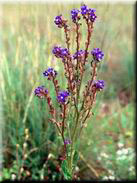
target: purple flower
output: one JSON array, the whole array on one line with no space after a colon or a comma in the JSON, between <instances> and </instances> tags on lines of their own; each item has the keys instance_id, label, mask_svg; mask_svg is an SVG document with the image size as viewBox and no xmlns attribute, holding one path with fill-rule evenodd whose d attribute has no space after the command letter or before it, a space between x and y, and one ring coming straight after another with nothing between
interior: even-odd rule
<instances>
[{"instance_id":1,"label":"purple flower","mask_svg":"<svg viewBox=\"0 0 137 183\"><path fill-rule=\"evenodd\" d=\"M56 16L54 22L59 28L62 28L64 24L62 19L62 15L58 15L60 16Z\"/></svg>"},{"instance_id":2,"label":"purple flower","mask_svg":"<svg viewBox=\"0 0 137 183\"><path fill-rule=\"evenodd\" d=\"M100 62L103 58L104 57L104 53L98 48L94 48L91 52L91 53L93 56L95 60L96 61Z\"/></svg>"},{"instance_id":3,"label":"purple flower","mask_svg":"<svg viewBox=\"0 0 137 183\"><path fill-rule=\"evenodd\" d=\"M79 20L78 17L78 15L80 11L78 9L75 9L71 10L72 21L75 22L78 20Z\"/></svg>"},{"instance_id":4,"label":"purple flower","mask_svg":"<svg viewBox=\"0 0 137 183\"><path fill-rule=\"evenodd\" d=\"M100 90L104 88L105 85L104 80L95 80L93 86L97 87L95 88L99 90Z\"/></svg>"},{"instance_id":5,"label":"purple flower","mask_svg":"<svg viewBox=\"0 0 137 183\"><path fill-rule=\"evenodd\" d=\"M45 95L48 94L48 90L43 87L45 86L39 86L34 90L34 94L39 97L41 98Z\"/></svg>"},{"instance_id":6,"label":"purple flower","mask_svg":"<svg viewBox=\"0 0 137 183\"><path fill-rule=\"evenodd\" d=\"M82 5L84 6L81 6L81 13L82 15L86 15L88 12L88 7L86 5Z\"/></svg>"},{"instance_id":7,"label":"purple flower","mask_svg":"<svg viewBox=\"0 0 137 183\"><path fill-rule=\"evenodd\" d=\"M52 68L51 67L49 68L45 71L44 70L43 75L46 77L51 77L49 76L53 77L56 77L57 73L57 71L56 71Z\"/></svg>"},{"instance_id":8,"label":"purple flower","mask_svg":"<svg viewBox=\"0 0 137 183\"><path fill-rule=\"evenodd\" d=\"M65 103L68 96L70 95L68 91L60 91L57 97L58 102L64 104Z\"/></svg>"},{"instance_id":9,"label":"purple flower","mask_svg":"<svg viewBox=\"0 0 137 183\"><path fill-rule=\"evenodd\" d=\"M73 57L74 61L76 59L78 58L76 57L81 58L85 55L85 50L80 50L74 54Z\"/></svg>"},{"instance_id":10,"label":"purple flower","mask_svg":"<svg viewBox=\"0 0 137 183\"><path fill-rule=\"evenodd\" d=\"M89 8L85 5L81 6L81 14L84 15L88 15L87 19L88 17L90 21L93 22L94 22L97 17L95 14L96 10L94 9Z\"/></svg>"},{"instance_id":11,"label":"purple flower","mask_svg":"<svg viewBox=\"0 0 137 183\"><path fill-rule=\"evenodd\" d=\"M69 139L65 139L64 144L69 145L67 144L71 144L71 141Z\"/></svg>"},{"instance_id":12,"label":"purple flower","mask_svg":"<svg viewBox=\"0 0 137 183\"><path fill-rule=\"evenodd\" d=\"M89 16L89 20L90 18L91 22L94 22L97 17L95 14L96 10L94 9L90 9L88 10Z\"/></svg>"},{"instance_id":13,"label":"purple flower","mask_svg":"<svg viewBox=\"0 0 137 183\"><path fill-rule=\"evenodd\" d=\"M52 51L53 54L58 58L62 58L64 60L69 54L68 49L67 48L63 48L59 46L55 46Z\"/></svg>"}]
</instances>

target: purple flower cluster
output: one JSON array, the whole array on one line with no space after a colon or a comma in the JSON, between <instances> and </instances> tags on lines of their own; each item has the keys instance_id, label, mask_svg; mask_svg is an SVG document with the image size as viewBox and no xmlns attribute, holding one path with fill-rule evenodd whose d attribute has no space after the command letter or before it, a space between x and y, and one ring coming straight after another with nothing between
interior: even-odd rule
<instances>
[{"instance_id":1,"label":"purple flower cluster","mask_svg":"<svg viewBox=\"0 0 137 183\"><path fill-rule=\"evenodd\" d=\"M103 58L104 57L104 53L98 48L94 48L91 52L91 53L93 56L95 60L96 61L100 62Z\"/></svg>"},{"instance_id":2,"label":"purple flower cluster","mask_svg":"<svg viewBox=\"0 0 137 183\"><path fill-rule=\"evenodd\" d=\"M68 91L60 91L57 97L58 102L61 102L59 103L64 104L65 103L67 98L70 94Z\"/></svg>"},{"instance_id":3,"label":"purple flower cluster","mask_svg":"<svg viewBox=\"0 0 137 183\"><path fill-rule=\"evenodd\" d=\"M48 90L43 87L45 86L39 86L34 90L34 94L39 97L40 97L40 98L44 96L44 94L48 94Z\"/></svg>"},{"instance_id":4,"label":"purple flower cluster","mask_svg":"<svg viewBox=\"0 0 137 183\"><path fill-rule=\"evenodd\" d=\"M96 10L94 9L89 8L85 5L81 6L81 14L85 16L86 15L88 15L88 19L89 18L91 22L94 22L97 17L95 14Z\"/></svg>"},{"instance_id":5,"label":"purple flower cluster","mask_svg":"<svg viewBox=\"0 0 137 183\"><path fill-rule=\"evenodd\" d=\"M96 10L94 9L89 9L89 18L91 22L94 22L96 20L97 16L95 14Z\"/></svg>"},{"instance_id":6,"label":"purple flower cluster","mask_svg":"<svg viewBox=\"0 0 137 183\"><path fill-rule=\"evenodd\" d=\"M88 12L88 7L86 5L82 5L84 6L81 6L81 13L82 15L86 15Z\"/></svg>"},{"instance_id":7,"label":"purple flower cluster","mask_svg":"<svg viewBox=\"0 0 137 183\"><path fill-rule=\"evenodd\" d=\"M69 145L67 144L71 144L71 141L69 139L65 139L64 144Z\"/></svg>"},{"instance_id":8,"label":"purple flower cluster","mask_svg":"<svg viewBox=\"0 0 137 183\"><path fill-rule=\"evenodd\" d=\"M99 90L104 88L105 85L104 80L96 80L95 82L94 80L94 85L93 86L97 87L95 88Z\"/></svg>"},{"instance_id":9,"label":"purple flower cluster","mask_svg":"<svg viewBox=\"0 0 137 183\"><path fill-rule=\"evenodd\" d=\"M55 46L52 51L53 54L58 58L62 58L64 61L67 56L68 58L69 53L67 48L63 48L59 46Z\"/></svg>"},{"instance_id":10,"label":"purple flower cluster","mask_svg":"<svg viewBox=\"0 0 137 183\"><path fill-rule=\"evenodd\" d=\"M94 22L97 17L95 14L96 10L94 9L89 8L85 5L82 5L81 7L81 11L77 9L72 9L71 12L72 21L75 23L79 20L80 20L80 18L79 14L81 13L84 17L88 18L91 22ZM62 15L59 15L55 17L54 22L59 28L60 28L64 27L66 23L66 21L62 19Z\"/></svg>"},{"instance_id":11,"label":"purple flower cluster","mask_svg":"<svg viewBox=\"0 0 137 183\"><path fill-rule=\"evenodd\" d=\"M59 28L62 28L64 24L62 19L62 15L58 15L60 16L56 16L54 22Z\"/></svg>"},{"instance_id":12,"label":"purple flower cluster","mask_svg":"<svg viewBox=\"0 0 137 183\"><path fill-rule=\"evenodd\" d=\"M72 21L75 22L78 20L79 20L79 16L78 15L80 11L78 9L75 9L71 10Z\"/></svg>"},{"instance_id":13,"label":"purple flower cluster","mask_svg":"<svg viewBox=\"0 0 137 183\"><path fill-rule=\"evenodd\" d=\"M81 58L85 55L85 50L80 50L74 54L73 57L74 61L76 59L78 58L76 57Z\"/></svg>"},{"instance_id":14,"label":"purple flower cluster","mask_svg":"<svg viewBox=\"0 0 137 183\"><path fill-rule=\"evenodd\" d=\"M46 77L51 77L49 76L53 77L56 77L57 73L57 71L56 71L52 68L51 67L49 68L45 71L44 70L43 75Z\"/></svg>"}]
</instances>

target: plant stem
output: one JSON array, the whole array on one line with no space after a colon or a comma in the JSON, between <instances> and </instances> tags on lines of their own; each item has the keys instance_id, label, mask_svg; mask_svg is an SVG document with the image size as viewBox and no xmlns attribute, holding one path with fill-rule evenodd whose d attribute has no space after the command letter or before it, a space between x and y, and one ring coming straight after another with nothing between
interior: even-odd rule
<instances>
[{"instance_id":1,"label":"plant stem","mask_svg":"<svg viewBox=\"0 0 137 183\"><path fill-rule=\"evenodd\" d=\"M78 58L79 44L79 25L80 24L76 23L76 36L77 50L77 63L76 67L77 75L77 100L76 101L78 106L78 102L79 94L78 96L79 90L79 83L78 85L79 77L79 62Z\"/></svg>"},{"instance_id":2,"label":"plant stem","mask_svg":"<svg viewBox=\"0 0 137 183\"><path fill-rule=\"evenodd\" d=\"M69 52L70 45L70 39L68 34L69 30L67 24L66 26L65 24L64 29L66 39L66 43L69 53L70 51Z\"/></svg>"},{"instance_id":3,"label":"plant stem","mask_svg":"<svg viewBox=\"0 0 137 183\"><path fill-rule=\"evenodd\" d=\"M83 72L81 73L80 84L78 94L79 95L82 81L83 79L84 68L85 64L88 54L88 50L90 42L92 30L93 28L93 24L90 24L87 19L86 22L88 28L88 32L86 46L85 51L85 55L83 67Z\"/></svg>"},{"instance_id":4,"label":"plant stem","mask_svg":"<svg viewBox=\"0 0 137 183\"><path fill-rule=\"evenodd\" d=\"M89 90L92 85L92 84L96 77L96 68L97 64L96 63L93 65L93 69L92 78L88 87L87 86L85 97L87 96ZM84 99L81 107L81 111L80 109L81 112L84 106L85 101ZM82 113L82 115L83 115L83 114Z\"/></svg>"},{"instance_id":5,"label":"plant stem","mask_svg":"<svg viewBox=\"0 0 137 183\"><path fill-rule=\"evenodd\" d=\"M63 108L63 115L62 128L62 136L64 136L64 131L65 125L65 121L66 109L66 105L64 103Z\"/></svg>"},{"instance_id":6,"label":"plant stem","mask_svg":"<svg viewBox=\"0 0 137 183\"><path fill-rule=\"evenodd\" d=\"M77 116L75 125L74 130L72 136L71 150L70 154L69 167L70 172L73 176L73 151L75 139L75 136L77 127L79 120L78 122L79 118L79 112L77 112Z\"/></svg>"},{"instance_id":7,"label":"plant stem","mask_svg":"<svg viewBox=\"0 0 137 183\"><path fill-rule=\"evenodd\" d=\"M81 129L80 127L79 137L80 137L82 129L83 129L85 121L86 121L89 115L92 108L93 103L96 95L96 90L93 94L93 100L92 98L91 108L89 109L87 114L81 124L82 124Z\"/></svg>"},{"instance_id":8,"label":"plant stem","mask_svg":"<svg viewBox=\"0 0 137 183\"><path fill-rule=\"evenodd\" d=\"M76 67L77 75L77 88L76 97L76 101L74 97L74 101L75 109L76 109L75 113L77 116L75 125L74 130L72 136L71 150L70 154L69 167L69 169L72 176L73 174L73 151L74 143L75 135L78 123L79 116L78 105L79 93L78 95L79 91L79 87L78 83L79 79L78 75L79 77L79 71L78 73L79 69L78 55L79 47L79 25L80 24L76 23L76 34L78 35L76 35L77 51L77 63ZM75 116L74 119L75 121Z\"/></svg>"}]
</instances>

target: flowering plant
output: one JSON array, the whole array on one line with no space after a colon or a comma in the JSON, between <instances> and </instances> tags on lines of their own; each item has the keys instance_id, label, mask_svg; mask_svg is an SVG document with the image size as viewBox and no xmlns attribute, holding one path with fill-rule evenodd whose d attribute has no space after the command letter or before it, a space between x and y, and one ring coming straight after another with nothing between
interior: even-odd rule
<instances>
[{"instance_id":1,"label":"flowering plant","mask_svg":"<svg viewBox=\"0 0 137 183\"><path fill-rule=\"evenodd\" d=\"M54 21L58 28L64 29L65 36L67 49L60 46L55 46L52 51L55 57L61 59L64 65L65 75L67 82L67 86L66 90L61 90L57 78L56 78L58 73L53 68L49 68L43 72L44 77L53 82L54 87L56 94L56 98L59 105L59 110L57 111L54 106L51 99L50 95L50 91L43 86L37 87L34 92L37 97L41 98L45 98L47 101L49 109L49 113L51 114L50 122L54 123L57 128L58 134L62 137L63 145L63 151L60 158L61 162L61 168L65 179L73 179L75 167L78 159L78 152L75 147L76 142L86 124L88 118L90 118L93 113L91 112L93 105L95 102L97 92L102 90L104 87L104 80L96 80L97 72L97 68L104 56L104 53L98 48L94 48L91 52L89 49L93 28L94 23L97 17L95 13L97 10L89 8L85 5L82 5L80 10L74 8L71 12L72 21L75 25L76 29L76 52L72 55L70 48L70 35L69 37L70 30L67 22L62 15L57 16ZM85 43L85 49L83 50L80 49L80 28L82 19L84 20L87 26L87 39ZM91 76L86 85L83 91L82 90L82 83L84 75L86 70L85 67L88 62L88 57L90 53L92 55L91 66ZM81 90L83 92L81 95Z\"/></svg>"}]
</instances>

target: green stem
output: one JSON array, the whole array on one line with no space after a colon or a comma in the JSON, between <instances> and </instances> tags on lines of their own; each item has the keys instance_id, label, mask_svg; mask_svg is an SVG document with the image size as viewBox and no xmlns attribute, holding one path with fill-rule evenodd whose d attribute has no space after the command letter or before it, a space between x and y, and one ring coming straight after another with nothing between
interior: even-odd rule
<instances>
[{"instance_id":1,"label":"green stem","mask_svg":"<svg viewBox=\"0 0 137 183\"><path fill-rule=\"evenodd\" d=\"M77 111L77 117L74 129L72 136L71 150L70 154L70 158L68 163L69 165L69 170L71 174L72 176L73 174L73 157L74 153L73 155L74 149L74 144L76 132L77 127L79 118L79 114Z\"/></svg>"},{"instance_id":2,"label":"green stem","mask_svg":"<svg viewBox=\"0 0 137 183\"><path fill-rule=\"evenodd\" d=\"M72 177L73 177L73 142L71 145L71 151L70 158L68 160L68 165L69 171Z\"/></svg>"}]
</instances>

